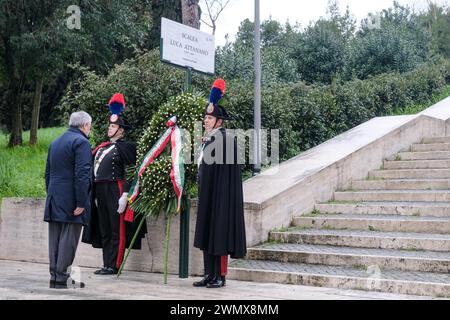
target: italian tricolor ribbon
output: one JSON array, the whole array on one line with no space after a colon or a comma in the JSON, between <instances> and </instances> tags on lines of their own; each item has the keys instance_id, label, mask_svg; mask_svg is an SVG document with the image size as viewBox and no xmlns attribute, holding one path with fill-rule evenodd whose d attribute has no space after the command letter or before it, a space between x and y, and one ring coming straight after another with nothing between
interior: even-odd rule
<instances>
[{"instance_id":1,"label":"italian tricolor ribbon","mask_svg":"<svg viewBox=\"0 0 450 320\"><path fill-rule=\"evenodd\" d=\"M169 128L162 135L145 156L143 160L137 169L135 175L129 194L130 194L128 200L130 204L134 202L140 194L139 181L146 169L161 153L165 148L170 140L171 143L171 150L172 168L170 174L170 178L172 182L176 196L178 201L177 212L180 212L181 199L184 183L184 164L182 150L183 150L182 139L182 133L180 129L176 124L177 120L176 116L172 116L166 124Z\"/></svg>"}]
</instances>

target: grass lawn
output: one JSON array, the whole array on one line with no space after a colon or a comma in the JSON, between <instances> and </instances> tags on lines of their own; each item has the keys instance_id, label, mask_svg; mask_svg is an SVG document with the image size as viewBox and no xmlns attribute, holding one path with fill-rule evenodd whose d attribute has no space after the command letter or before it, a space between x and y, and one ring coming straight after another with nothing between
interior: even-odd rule
<instances>
[{"instance_id":1,"label":"grass lawn","mask_svg":"<svg viewBox=\"0 0 450 320\"><path fill-rule=\"evenodd\" d=\"M38 135L38 145L34 146L29 146L29 132L24 132L23 139L24 143L23 146L12 148L7 148L8 136L4 134L0 135L0 199L4 197L45 197L45 168L48 148L51 142L67 129L65 128L48 128L44 129L40 129Z\"/></svg>"}]
</instances>

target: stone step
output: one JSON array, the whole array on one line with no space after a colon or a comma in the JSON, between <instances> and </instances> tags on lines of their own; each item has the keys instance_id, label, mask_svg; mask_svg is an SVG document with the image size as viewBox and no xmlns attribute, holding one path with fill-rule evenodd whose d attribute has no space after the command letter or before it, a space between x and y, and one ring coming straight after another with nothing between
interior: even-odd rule
<instances>
[{"instance_id":1,"label":"stone step","mask_svg":"<svg viewBox=\"0 0 450 320\"><path fill-rule=\"evenodd\" d=\"M359 190L441 190L450 189L450 179L383 179L381 180L361 180L352 182L352 188L354 191Z\"/></svg>"},{"instance_id":2,"label":"stone step","mask_svg":"<svg viewBox=\"0 0 450 320\"><path fill-rule=\"evenodd\" d=\"M291 228L286 231L278 231L270 233L270 240L273 241L287 243L295 243L319 245L346 246L350 247L367 248L397 249L402 250L418 250L441 251L450 251L450 235L442 234L417 233L395 232L364 231L360 230L331 230Z\"/></svg>"},{"instance_id":3,"label":"stone step","mask_svg":"<svg viewBox=\"0 0 450 320\"><path fill-rule=\"evenodd\" d=\"M438 169L442 168L445 169L450 168L450 160L444 160L412 160L396 161L388 160L384 161L384 169Z\"/></svg>"},{"instance_id":4,"label":"stone step","mask_svg":"<svg viewBox=\"0 0 450 320\"><path fill-rule=\"evenodd\" d=\"M374 266L367 268L359 268L319 265L259 260L232 260L229 265L229 269L228 278L244 281L283 283L288 284L351 289L368 290L384 292L443 297L450 297L450 275L442 273L414 272L409 272L393 270L381 270Z\"/></svg>"},{"instance_id":5,"label":"stone step","mask_svg":"<svg viewBox=\"0 0 450 320\"><path fill-rule=\"evenodd\" d=\"M349 214L329 215L324 215L302 216L294 217L293 222L293 226L321 229L325 228L342 229L378 231L393 232L416 232L429 233L450 234L450 217L420 217L412 216L390 215L353 215Z\"/></svg>"},{"instance_id":6,"label":"stone step","mask_svg":"<svg viewBox=\"0 0 450 320\"><path fill-rule=\"evenodd\" d=\"M450 143L428 143L426 144L413 144L411 147L411 152L433 151L450 151Z\"/></svg>"},{"instance_id":7,"label":"stone step","mask_svg":"<svg viewBox=\"0 0 450 320\"><path fill-rule=\"evenodd\" d=\"M399 169L397 170L373 170L369 171L369 179L446 179L450 178L450 169Z\"/></svg>"},{"instance_id":8,"label":"stone step","mask_svg":"<svg viewBox=\"0 0 450 320\"><path fill-rule=\"evenodd\" d=\"M450 269L450 252L420 251L412 251L385 249L342 247L332 246L297 244L291 244L266 244L256 247L248 249L246 259L255 260L265 260L276 261L340 266L361 267L359 266L369 267L375 265L384 270L422 271L425 272L448 272Z\"/></svg>"},{"instance_id":9,"label":"stone step","mask_svg":"<svg viewBox=\"0 0 450 320\"><path fill-rule=\"evenodd\" d=\"M427 201L432 202L436 201L441 202L450 201L450 190L364 190L360 191L340 191L334 193L334 197L335 201L402 201L406 202L411 201Z\"/></svg>"},{"instance_id":10,"label":"stone step","mask_svg":"<svg viewBox=\"0 0 450 320\"><path fill-rule=\"evenodd\" d=\"M399 152L398 155L399 160L431 160L446 159L450 159L450 151L431 151L427 152Z\"/></svg>"},{"instance_id":11,"label":"stone step","mask_svg":"<svg viewBox=\"0 0 450 320\"><path fill-rule=\"evenodd\" d=\"M424 216L441 217L450 217L450 203L446 202L380 202L336 203L329 203L315 204L315 210L320 213L331 214L352 214L375 215L391 215L414 216L419 216L426 217Z\"/></svg>"},{"instance_id":12,"label":"stone step","mask_svg":"<svg viewBox=\"0 0 450 320\"><path fill-rule=\"evenodd\" d=\"M450 137L425 137L427 138L423 138L422 141L423 144L430 143L450 143Z\"/></svg>"}]
</instances>

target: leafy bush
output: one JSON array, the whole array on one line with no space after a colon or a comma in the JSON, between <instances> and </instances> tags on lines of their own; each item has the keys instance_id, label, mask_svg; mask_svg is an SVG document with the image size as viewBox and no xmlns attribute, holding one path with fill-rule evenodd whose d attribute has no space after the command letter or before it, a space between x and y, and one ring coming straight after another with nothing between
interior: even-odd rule
<instances>
[{"instance_id":1,"label":"leafy bush","mask_svg":"<svg viewBox=\"0 0 450 320\"><path fill-rule=\"evenodd\" d=\"M275 80L262 87L262 129L280 129L280 159L286 160L374 117L395 114L411 105L426 104L450 82L450 61L437 58L433 63L423 64L413 71L405 73L385 73L363 80L342 81L337 78L329 85L307 85L302 82L282 82ZM105 79L89 71L85 71L83 79L71 85L61 105L62 109L68 112L81 107L92 115L94 120L94 137L96 142L102 140L106 131L108 110L106 105L111 95L118 90L124 93L128 105L124 113L135 129L129 133L129 138L138 141L158 109L172 97L177 96L182 92L184 81L184 73L180 70L161 63L157 52L151 51L116 66ZM254 106L253 82L245 78L238 77L230 79L224 78L227 82L226 99L226 108L234 118L225 125L229 128L246 130L253 128ZM201 92L206 98L214 78L195 75L193 81L194 91ZM166 123L160 119L162 125Z\"/></svg>"},{"instance_id":2,"label":"leafy bush","mask_svg":"<svg viewBox=\"0 0 450 320\"><path fill-rule=\"evenodd\" d=\"M106 77L99 76L93 72L85 70L82 79L70 85L59 107L63 111L64 120L68 119L69 113L78 110L84 110L93 117L94 139L97 143L104 140L108 123L108 101L115 92L121 92L125 96L126 108L123 114L127 121L135 128L127 133L127 138L137 142L146 124L151 120L153 115L158 109L163 104L171 97L177 95L182 91L184 84L184 73L179 69L161 63L159 59L159 51L155 50L139 55L133 59L126 60L123 64L116 65Z\"/></svg>"}]
</instances>

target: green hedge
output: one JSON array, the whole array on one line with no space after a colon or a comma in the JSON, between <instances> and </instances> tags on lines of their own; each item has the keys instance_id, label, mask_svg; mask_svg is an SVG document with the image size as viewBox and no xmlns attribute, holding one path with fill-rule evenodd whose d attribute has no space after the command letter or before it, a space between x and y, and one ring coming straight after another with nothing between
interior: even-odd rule
<instances>
[{"instance_id":1,"label":"green hedge","mask_svg":"<svg viewBox=\"0 0 450 320\"><path fill-rule=\"evenodd\" d=\"M419 110L431 104L436 95L442 92L450 81L450 62L444 59L422 65L412 72L383 74L364 80L355 80L347 82L336 80L330 85L308 86L301 82L293 83L271 83L262 87L262 127L270 129L280 129L280 156L283 161L292 157L376 116L400 114L408 107L414 105L414 110ZM107 102L114 92L120 91L125 95L127 106L125 113L127 118L135 128L130 134L130 138L138 141L156 111L171 97L179 95L183 91L185 73L181 70L161 63L157 51L142 54L115 67L105 79L85 70L83 78L71 85L60 106L67 118L69 111L82 109L94 116L94 138L98 142L104 138L107 122ZM225 79L227 83L226 98L226 108L235 118L227 125L232 128L248 129L253 127L253 84L239 79ZM194 90L202 93L206 98L214 78L196 75L193 82Z\"/></svg>"},{"instance_id":2,"label":"green hedge","mask_svg":"<svg viewBox=\"0 0 450 320\"><path fill-rule=\"evenodd\" d=\"M171 97L179 94L183 87L183 72L179 69L160 63L159 58L159 52L153 51L140 55L135 59L126 60L122 65L116 65L106 77L101 77L90 71L85 71L82 78L78 81L71 84L59 106L64 118L66 122L71 111L82 110L87 111L93 118L94 140L98 142L104 140L108 123L108 101L115 92L120 92L124 94L126 103L126 108L123 116L133 125L134 129L127 133L130 139L137 140L157 109Z\"/></svg>"}]
</instances>

